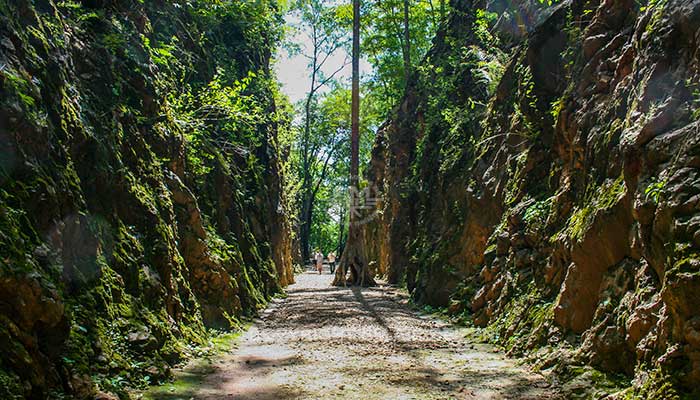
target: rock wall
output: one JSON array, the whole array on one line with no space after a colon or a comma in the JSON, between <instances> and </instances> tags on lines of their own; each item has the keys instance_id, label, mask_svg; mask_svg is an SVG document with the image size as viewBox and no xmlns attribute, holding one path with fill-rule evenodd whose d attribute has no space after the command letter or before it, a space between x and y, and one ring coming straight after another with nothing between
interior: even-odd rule
<instances>
[{"instance_id":1,"label":"rock wall","mask_svg":"<svg viewBox=\"0 0 700 400\"><path fill-rule=\"evenodd\" d=\"M535 10L535 16L512 10L525 34L521 39L510 30L499 31L503 21L487 12L493 4L453 0L454 12L416 73L402 103L378 134L367 179L379 188L382 199L377 219L363 228L371 264L395 283L405 283L416 301L446 308L484 328L485 334L514 354L530 354L540 368L551 368L569 379L585 365L621 378L620 386L635 384L625 393L648 398L672 398L676 392L689 392L700 385L700 286L698 176L700 141L700 2L688 0L630 1L568 1Z\"/></svg>"},{"instance_id":2,"label":"rock wall","mask_svg":"<svg viewBox=\"0 0 700 400\"><path fill-rule=\"evenodd\" d=\"M276 145L278 125L274 99L276 87L269 75L270 50L275 47L281 20L272 2L144 1L91 0L56 2L49 0L0 0L0 388L0 399L92 398L98 390L126 396L125 386L140 386L166 378L170 366L206 342L214 329L236 328L243 317L252 315L282 287L292 282L291 251Z\"/></svg>"}]
</instances>

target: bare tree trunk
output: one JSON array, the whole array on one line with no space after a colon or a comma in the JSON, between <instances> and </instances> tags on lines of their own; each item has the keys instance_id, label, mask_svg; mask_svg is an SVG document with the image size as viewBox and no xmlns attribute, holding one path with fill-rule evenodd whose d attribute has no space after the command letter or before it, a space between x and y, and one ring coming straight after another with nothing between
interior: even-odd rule
<instances>
[{"instance_id":1,"label":"bare tree trunk","mask_svg":"<svg viewBox=\"0 0 700 400\"><path fill-rule=\"evenodd\" d=\"M350 272L349 284L353 285L366 286L374 286L375 282L370 273L366 261L361 233L356 214L353 212L352 205L357 204L355 199L351 199L350 216L348 239L337 270L333 284L337 286L345 286L348 282L345 273ZM360 29L360 0L353 0L353 35L352 58L352 93L351 116L351 141L350 180L351 196L357 196L359 184L359 112L360 108L359 87Z\"/></svg>"}]
</instances>

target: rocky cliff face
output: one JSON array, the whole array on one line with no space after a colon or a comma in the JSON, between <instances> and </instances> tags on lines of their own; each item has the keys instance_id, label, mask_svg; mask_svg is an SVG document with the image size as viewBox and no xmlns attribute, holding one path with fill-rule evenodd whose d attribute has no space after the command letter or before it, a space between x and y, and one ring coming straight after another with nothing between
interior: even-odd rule
<instances>
[{"instance_id":1,"label":"rocky cliff face","mask_svg":"<svg viewBox=\"0 0 700 400\"><path fill-rule=\"evenodd\" d=\"M172 364L209 338L210 330L236 327L242 317L252 314L292 279L291 252L276 149L277 118L268 64L280 21L276 11L268 2L97 1L1 0L0 5L0 274L0 398L87 398L99 390L121 393L124 385L138 385L161 379Z\"/></svg>"},{"instance_id":2,"label":"rocky cliff face","mask_svg":"<svg viewBox=\"0 0 700 400\"><path fill-rule=\"evenodd\" d=\"M671 398L675 391L690 391L700 385L700 224L698 158L700 147L700 2L688 0L628 1L569 1L535 12L535 18L514 9L510 14L534 25L519 24L523 37L497 31L504 22L489 20L488 5L454 0L455 13L439 35L391 121L379 133L367 177L382 193L381 213L363 229L372 262L394 282L405 282L418 302L448 307L453 314L464 315L512 353L530 353L541 368L553 367L564 377L571 378L586 365L622 377L621 385L636 384L626 393L644 397Z\"/></svg>"}]
</instances>

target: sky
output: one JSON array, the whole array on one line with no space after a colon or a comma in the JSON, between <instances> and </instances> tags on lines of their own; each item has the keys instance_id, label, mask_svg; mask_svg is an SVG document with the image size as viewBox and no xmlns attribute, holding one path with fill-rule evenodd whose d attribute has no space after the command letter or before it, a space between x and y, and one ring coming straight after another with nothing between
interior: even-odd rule
<instances>
[{"instance_id":1,"label":"sky","mask_svg":"<svg viewBox=\"0 0 700 400\"><path fill-rule=\"evenodd\" d=\"M311 82L308 67L308 59L301 54L290 56L285 49L281 48L278 51L276 64L274 66L278 79L282 85L282 92L287 95L293 104L304 98L309 90ZM348 64L336 76L349 84L351 76L350 54L343 50L339 50L328 60L324 66L323 70L327 75L338 69L343 64L346 59ZM290 38L294 42L300 45L302 50L301 53L308 53L311 48L311 41L307 31L300 31ZM371 71L371 67L366 60L361 60L360 67L361 79ZM285 17L285 21L288 26L295 25L298 21L298 17L289 14ZM326 91L330 88L326 88L320 92Z\"/></svg>"}]
</instances>

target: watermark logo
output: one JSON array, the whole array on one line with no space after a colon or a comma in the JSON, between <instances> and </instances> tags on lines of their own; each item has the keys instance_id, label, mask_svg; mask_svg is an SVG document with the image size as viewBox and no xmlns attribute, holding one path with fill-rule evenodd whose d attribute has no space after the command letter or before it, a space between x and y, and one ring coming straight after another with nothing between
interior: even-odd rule
<instances>
[{"instance_id":1,"label":"watermark logo","mask_svg":"<svg viewBox=\"0 0 700 400\"><path fill-rule=\"evenodd\" d=\"M380 198L378 188L373 184L372 184L360 190L359 188L350 186L349 191L349 211L351 215L352 224L361 225L368 223L376 218L378 214Z\"/></svg>"}]
</instances>

